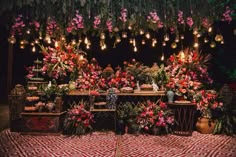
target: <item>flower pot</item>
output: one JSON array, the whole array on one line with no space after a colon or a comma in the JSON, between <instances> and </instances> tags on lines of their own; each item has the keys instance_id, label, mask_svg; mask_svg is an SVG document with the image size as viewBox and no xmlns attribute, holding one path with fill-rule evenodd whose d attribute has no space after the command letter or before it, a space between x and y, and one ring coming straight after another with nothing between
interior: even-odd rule
<instances>
[{"instance_id":1,"label":"flower pot","mask_svg":"<svg viewBox=\"0 0 236 157\"><path fill-rule=\"evenodd\" d=\"M196 127L197 131L203 134L209 134L213 133L215 126L216 122L211 119L203 117L199 117L201 118L198 118L198 120L196 124Z\"/></svg>"},{"instance_id":2,"label":"flower pot","mask_svg":"<svg viewBox=\"0 0 236 157\"><path fill-rule=\"evenodd\" d=\"M168 103L173 103L174 96L174 92L170 90L168 91L167 92Z\"/></svg>"}]
</instances>

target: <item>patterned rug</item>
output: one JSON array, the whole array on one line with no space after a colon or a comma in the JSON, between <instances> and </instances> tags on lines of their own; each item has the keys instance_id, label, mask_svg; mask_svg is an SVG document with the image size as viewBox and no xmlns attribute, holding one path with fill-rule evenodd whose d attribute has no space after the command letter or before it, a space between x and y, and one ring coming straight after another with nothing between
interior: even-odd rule
<instances>
[{"instance_id":1,"label":"patterned rug","mask_svg":"<svg viewBox=\"0 0 236 157\"><path fill-rule=\"evenodd\" d=\"M160 136L142 135L136 136L127 134L125 135L116 135L112 132L102 133L104 132L96 132L91 135L85 135L80 137L52 136L40 136L22 135L18 133L11 133L9 129L0 132L0 157L41 157L88 157L154 157L170 157L168 156L177 157L227 157L236 157L236 138L222 135L207 135L196 132L195 131L191 137L185 137L172 135Z\"/></svg>"}]
</instances>

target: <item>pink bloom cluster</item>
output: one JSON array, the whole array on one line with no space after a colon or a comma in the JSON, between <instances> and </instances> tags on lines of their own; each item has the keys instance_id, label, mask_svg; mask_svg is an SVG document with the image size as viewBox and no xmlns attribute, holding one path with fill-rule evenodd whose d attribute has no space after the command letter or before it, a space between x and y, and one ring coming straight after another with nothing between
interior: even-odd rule
<instances>
[{"instance_id":1,"label":"pink bloom cluster","mask_svg":"<svg viewBox=\"0 0 236 157\"><path fill-rule=\"evenodd\" d=\"M157 127L165 127L168 125L173 125L174 123L174 118L171 111L167 108L166 104L160 100L159 101L159 105L152 102L148 100L147 103L143 104L142 103L141 110L142 110L140 114L139 114L137 118L137 123L141 126L139 127L146 129L144 130L149 130L150 128Z\"/></svg>"},{"instance_id":2,"label":"pink bloom cluster","mask_svg":"<svg viewBox=\"0 0 236 157\"><path fill-rule=\"evenodd\" d=\"M227 6L225 12L224 11L223 16L221 20L223 21L227 21L229 24L232 20L232 18L231 15L235 12L232 10Z\"/></svg>"},{"instance_id":3,"label":"pink bloom cluster","mask_svg":"<svg viewBox=\"0 0 236 157\"><path fill-rule=\"evenodd\" d=\"M217 95L216 91L208 90L209 91L205 90L202 90L198 92L194 97L195 100L197 104L197 111L198 109L201 113L201 116L204 117L211 118L212 116L211 110L214 110L218 108L218 109L222 109L223 105L223 103L218 101L217 99Z\"/></svg>"},{"instance_id":4,"label":"pink bloom cluster","mask_svg":"<svg viewBox=\"0 0 236 157\"><path fill-rule=\"evenodd\" d=\"M67 72L73 72L76 67L77 56L73 52L71 48L65 48L65 50L60 47L54 48L56 49L52 48L49 47L49 48L43 51L44 58L43 59L44 66L42 68L42 74L46 74L50 77L57 79L60 77L58 76L67 76Z\"/></svg>"},{"instance_id":5,"label":"pink bloom cluster","mask_svg":"<svg viewBox=\"0 0 236 157\"><path fill-rule=\"evenodd\" d=\"M40 23L36 21L31 22L30 23L29 22L30 26L34 26L35 31L39 31L40 25Z\"/></svg>"},{"instance_id":6,"label":"pink bloom cluster","mask_svg":"<svg viewBox=\"0 0 236 157\"><path fill-rule=\"evenodd\" d=\"M81 127L85 129L92 126L90 125L93 123L94 123L93 117L94 117L92 113L86 110L85 109L83 104L79 104L81 105L75 105L72 109L68 110L68 114L67 112L68 117L69 118L67 118L69 122L72 122L75 128L77 127Z\"/></svg>"},{"instance_id":7,"label":"pink bloom cluster","mask_svg":"<svg viewBox=\"0 0 236 157\"><path fill-rule=\"evenodd\" d=\"M59 30L59 26L58 26L56 21L55 20L50 18L47 22L46 33L46 34L51 35L53 35L54 32Z\"/></svg>"},{"instance_id":8,"label":"pink bloom cluster","mask_svg":"<svg viewBox=\"0 0 236 157\"><path fill-rule=\"evenodd\" d=\"M109 32L112 32L112 28L113 28L112 24L112 20L110 19L109 18L106 22L106 25Z\"/></svg>"},{"instance_id":9,"label":"pink bloom cluster","mask_svg":"<svg viewBox=\"0 0 236 157\"><path fill-rule=\"evenodd\" d=\"M15 33L18 33L18 35L22 35L22 30L25 26L24 19L23 21L23 17L21 14L19 15L15 18L15 23L12 25L11 30L11 35L15 35Z\"/></svg>"},{"instance_id":10,"label":"pink bloom cluster","mask_svg":"<svg viewBox=\"0 0 236 157\"><path fill-rule=\"evenodd\" d=\"M183 16L183 11L179 10L178 13L178 23L183 25L185 22Z\"/></svg>"},{"instance_id":11,"label":"pink bloom cluster","mask_svg":"<svg viewBox=\"0 0 236 157\"><path fill-rule=\"evenodd\" d=\"M72 20L67 28L66 28L68 33L70 33L74 30L78 30L84 28L83 18L80 14L79 16L79 13L77 9L76 12L75 16Z\"/></svg>"},{"instance_id":12,"label":"pink bloom cluster","mask_svg":"<svg viewBox=\"0 0 236 157\"><path fill-rule=\"evenodd\" d=\"M98 27L101 23L101 21L100 16L95 16L94 19L93 25L94 23L93 27L96 29L98 29Z\"/></svg>"},{"instance_id":13,"label":"pink bloom cluster","mask_svg":"<svg viewBox=\"0 0 236 157\"><path fill-rule=\"evenodd\" d=\"M121 16L119 18L123 23L127 22L127 9L126 8L122 8L121 11Z\"/></svg>"},{"instance_id":14,"label":"pink bloom cluster","mask_svg":"<svg viewBox=\"0 0 236 157\"><path fill-rule=\"evenodd\" d=\"M203 18L202 21L202 26L207 29L213 24L208 20L210 19L207 18Z\"/></svg>"},{"instance_id":15,"label":"pink bloom cluster","mask_svg":"<svg viewBox=\"0 0 236 157\"><path fill-rule=\"evenodd\" d=\"M154 12L150 12L148 17L147 18L147 19L153 21L151 22L156 23L160 20L159 16L158 16L156 11L152 11Z\"/></svg>"},{"instance_id":16,"label":"pink bloom cluster","mask_svg":"<svg viewBox=\"0 0 236 157\"><path fill-rule=\"evenodd\" d=\"M187 25L191 28L192 27L194 23L192 17L187 17L187 22L186 20Z\"/></svg>"}]
</instances>

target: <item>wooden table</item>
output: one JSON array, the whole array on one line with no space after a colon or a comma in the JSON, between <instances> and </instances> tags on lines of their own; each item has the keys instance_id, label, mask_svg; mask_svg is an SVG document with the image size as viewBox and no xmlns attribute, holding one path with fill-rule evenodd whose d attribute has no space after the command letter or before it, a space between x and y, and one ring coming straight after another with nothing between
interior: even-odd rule
<instances>
[{"instance_id":1,"label":"wooden table","mask_svg":"<svg viewBox=\"0 0 236 157\"><path fill-rule=\"evenodd\" d=\"M196 107L196 105L197 104L188 102L190 103L181 102L183 103L177 102L179 103L167 103L168 106L174 111L174 115L176 123L174 127L174 134L179 135L186 136L190 136L192 135L194 119L194 114Z\"/></svg>"}]
</instances>

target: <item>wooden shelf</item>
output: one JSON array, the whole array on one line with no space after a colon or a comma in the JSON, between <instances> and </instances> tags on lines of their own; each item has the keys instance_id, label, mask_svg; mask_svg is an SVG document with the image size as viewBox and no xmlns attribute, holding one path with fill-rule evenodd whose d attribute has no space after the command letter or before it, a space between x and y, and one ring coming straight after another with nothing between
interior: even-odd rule
<instances>
[{"instance_id":1,"label":"wooden shelf","mask_svg":"<svg viewBox=\"0 0 236 157\"><path fill-rule=\"evenodd\" d=\"M115 112L117 110L115 109L90 109L91 112Z\"/></svg>"},{"instance_id":2,"label":"wooden shelf","mask_svg":"<svg viewBox=\"0 0 236 157\"><path fill-rule=\"evenodd\" d=\"M67 112L68 111L63 111L65 112L61 112L55 113L57 112L53 113L55 112L23 112L20 114L25 116L28 115L33 116L31 115L38 116L59 116Z\"/></svg>"}]
</instances>

